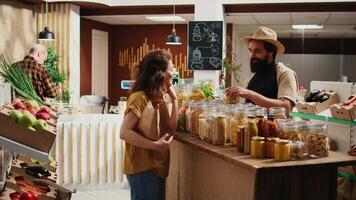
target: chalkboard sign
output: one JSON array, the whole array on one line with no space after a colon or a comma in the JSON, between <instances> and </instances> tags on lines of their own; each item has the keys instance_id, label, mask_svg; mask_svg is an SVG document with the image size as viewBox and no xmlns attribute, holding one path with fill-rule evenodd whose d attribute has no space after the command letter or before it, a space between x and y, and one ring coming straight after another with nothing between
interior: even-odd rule
<instances>
[{"instance_id":1,"label":"chalkboard sign","mask_svg":"<svg viewBox=\"0 0 356 200\"><path fill-rule=\"evenodd\" d=\"M223 25L222 21L193 21L189 22L189 26L188 33L189 37L188 46L188 70L222 70L222 47Z\"/></svg>"}]
</instances>

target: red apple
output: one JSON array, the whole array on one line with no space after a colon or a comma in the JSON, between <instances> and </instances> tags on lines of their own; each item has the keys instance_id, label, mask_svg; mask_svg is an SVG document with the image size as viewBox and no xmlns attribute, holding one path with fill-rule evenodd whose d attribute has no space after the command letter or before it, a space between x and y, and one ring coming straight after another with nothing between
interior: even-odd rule
<instances>
[{"instance_id":1,"label":"red apple","mask_svg":"<svg viewBox=\"0 0 356 200\"><path fill-rule=\"evenodd\" d=\"M32 107L27 110L32 114L35 115L38 111L36 108Z\"/></svg>"},{"instance_id":2,"label":"red apple","mask_svg":"<svg viewBox=\"0 0 356 200\"><path fill-rule=\"evenodd\" d=\"M43 112L37 112L35 116L36 116L37 119L49 120L50 118L50 114Z\"/></svg>"},{"instance_id":3,"label":"red apple","mask_svg":"<svg viewBox=\"0 0 356 200\"><path fill-rule=\"evenodd\" d=\"M26 108L24 104L20 101L16 102L13 104L13 107L17 110L25 110Z\"/></svg>"},{"instance_id":4,"label":"red apple","mask_svg":"<svg viewBox=\"0 0 356 200\"><path fill-rule=\"evenodd\" d=\"M12 200L16 199L15 198L19 199L21 195L19 192L14 192L9 195L11 199Z\"/></svg>"},{"instance_id":5,"label":"red apple","mask_svg":"<svg viewBox=\"0 0 356 200\"><path fill-rule=\"evenodd\" d=\"M38 195L33 194L35 193L29 192L23 192L20 197L20 200L39 200Z\"/></svg>"},{"instance_id":6,"label":"red apple","mask_svg":"<svg viewBox=\"0 0 356 200\"><path fill-rule=\"evenodd\" d=\"M37 111L40 113L46 113L50 114L51 113L49 108L45 106L43 106Z\"/></svg>"}]
</instances>

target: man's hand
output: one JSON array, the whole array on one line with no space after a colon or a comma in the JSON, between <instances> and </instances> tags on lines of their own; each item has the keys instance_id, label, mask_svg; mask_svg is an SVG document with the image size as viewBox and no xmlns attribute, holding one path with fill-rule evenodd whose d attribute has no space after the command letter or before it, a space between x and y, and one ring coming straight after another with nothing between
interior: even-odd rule
<instances>
[{"instance_id":1,"label":"man's hand","mask_svg":"<svg viewBox=\"0 0 356 200\"><path fill-rule=\"evenodd\" d=\"M253 93L253 91L239 87L231 87L226 90L226 95L232 98L240 97L248 99Z\"/></svg>"},{"instance_id":2,"label":"man's hand","mask_svg":"<svg viewBox=\"0 0 356 200\"><path fill-rule=\"evenodd\" d=\"M161 152L165 152L169 150L170 148L171 143L173 140L173 135L166 134L163 136L158 140L154 142L155 146L155 150Z\"/></svg>"}]
</instances>

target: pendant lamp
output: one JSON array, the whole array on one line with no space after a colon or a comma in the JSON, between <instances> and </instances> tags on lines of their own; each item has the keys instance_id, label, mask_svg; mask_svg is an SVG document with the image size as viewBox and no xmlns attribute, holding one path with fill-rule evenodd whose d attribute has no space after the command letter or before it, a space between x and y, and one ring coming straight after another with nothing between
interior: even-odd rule
<instances>
[{"instance_id":1,"label":"pendant lamp","mask_svg":"<svg viewBox=\"0 0 356 200\"><path fill-rule=\"evenodd\" d=\"M176 33L175 25L175 21L173 21L173 25L172 34L171 33L168 37L167 35L166 44L169 45L180 45L182 44L181 39ZM175 5L173 5L173 16L175 16Z\"/></svg>"},{"instance_id":2,"label":"pendant lamp","mask_svg":"<svg viewBox=\"0 0 356 200\"><path fill-rule=\"evenodd\" d=\"M43 31L40 32L38 36L38 40L46 41L50 41L55 39L54 33L50 31L48 27L44 27ZM46 2L46 20L47 22L47 17L48 7L47 0Z\"/></svg>"}]
</instances>

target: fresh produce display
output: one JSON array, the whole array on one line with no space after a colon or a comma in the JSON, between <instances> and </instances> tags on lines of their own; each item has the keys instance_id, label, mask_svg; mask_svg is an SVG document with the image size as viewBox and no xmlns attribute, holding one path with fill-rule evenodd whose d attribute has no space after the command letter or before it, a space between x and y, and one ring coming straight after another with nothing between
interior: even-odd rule
<instances>
[{"instance_id":1,"label":"fresh produce display","mask_svg":"<svg viewBox=\"0 0 356 200\"><path fill-rule=\"evenodd\" d=\"M43 129L47 126L47 121L51 119L51 112L49 108L45 106L43 106L39 107L38 103L36 101L32 100L28 100L23 102L19 100L17 100L11 105L15 108L9 111L9 113L10 117L16 121L14 122L16 122L21 125L28 128L30 130L34 131L38 130Z\"/></svg>"},{"instance_id":2,"label":"fresh produce display","mask_svg":"<svg viewBox=\"0 0 356 200\"><path fill-rule=\"evenodd\" d=\"M329 99L329 94L327 94L325 90L321 90L317 89L315 90L314 90L308 93L309 94L305 97L305 101L308 102L320 102L320 103L325 101Z\"/></svg>"}]
</instances>

